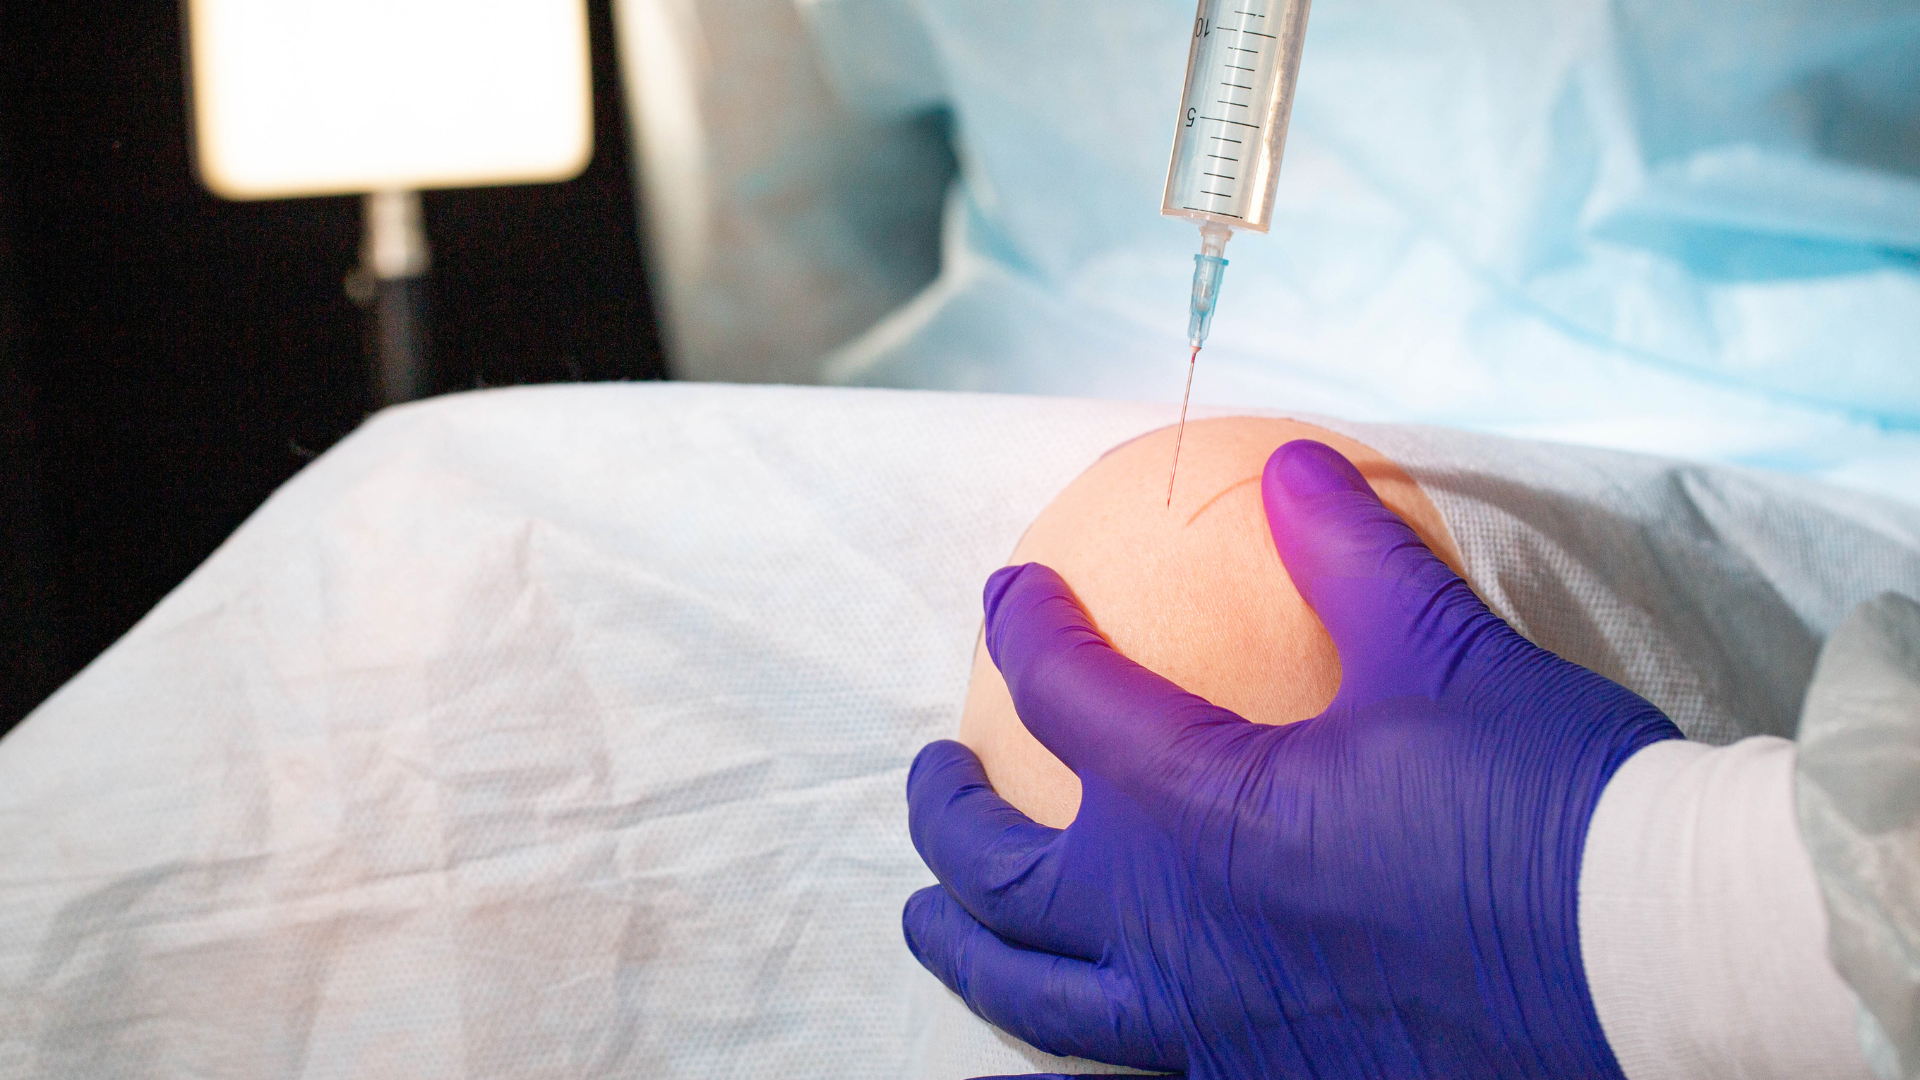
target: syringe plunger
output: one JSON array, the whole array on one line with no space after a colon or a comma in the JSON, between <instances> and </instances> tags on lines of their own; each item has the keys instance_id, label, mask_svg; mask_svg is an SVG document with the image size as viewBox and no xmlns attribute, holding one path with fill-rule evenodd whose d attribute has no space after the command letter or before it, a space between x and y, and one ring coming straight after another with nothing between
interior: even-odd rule
<instances>
[{"instance_id":1,"label":"syringe plunger","mask_svg":"<svg viewBox=\"0 0 1920 1080\"><path fill-rule=\"evenodd\" d=\"M1231 235L1229 227L1213 222L1206 222L1200 226L1202 249L1195 257L1196 264L1190 306L1189 345L1195 349L1200 348L1208 335L1227 261L1223 256L1224 248Z\"/></svg>"}]
</instances>

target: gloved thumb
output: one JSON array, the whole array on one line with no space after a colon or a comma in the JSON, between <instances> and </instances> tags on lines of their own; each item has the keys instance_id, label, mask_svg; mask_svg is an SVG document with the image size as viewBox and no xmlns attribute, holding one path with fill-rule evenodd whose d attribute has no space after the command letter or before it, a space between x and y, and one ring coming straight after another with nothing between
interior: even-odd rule
<instances>
[{"instance_id":1,"label":"gloved thumb","mask_svg":"<svg viewBox=\"0 0 1920 1080\"><path fill-rule=\"evenodd\" d=\"M1355 466L1332 448L1316 441L1299 440L1283 445L1270 456L1262 477L1262 497L1277 552L1303 598L1321 619L1341 655L1342 683L1338 700L1364 701L1415 693L1437 699L1458 665L1451 661L1491 635L1516 637L1379 497Z\"/></svg>"}]
</instances>

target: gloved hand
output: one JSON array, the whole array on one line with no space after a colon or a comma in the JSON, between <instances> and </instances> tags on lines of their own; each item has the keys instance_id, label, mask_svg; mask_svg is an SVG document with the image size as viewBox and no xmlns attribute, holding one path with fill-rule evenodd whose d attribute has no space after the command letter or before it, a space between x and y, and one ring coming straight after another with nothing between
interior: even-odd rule
<instances>
[{"instance_id":1,"label":"gloved hand","mask_svg":"<svg viewBox=\"0 0 1920 1080\"><path fill-rule=\"evenodd\" d=\"M1196 1077L1621 1077L1596 1016L1583 972L1575 910L1583 844L1594 807L1613 772L1640 747L1681 734L1653 705L1608 680L1532 645L1498 618L1382 503L1352 465L1324 444L1297 440L1270 457L1261 488L1273 536L1287 570L1338 646L1343 681L1323 715L1286 727L1256 726L1131 663L1100 638L1061 578L1037 563L999 570L986 585L986 643L1026 727L1082 780L1079 816L1065 831L1036 825L995 795L975 755L954 741L933 742L918 755L907 781L913 841L942 884L915 893L904 910L904 932L915 956L984 1018L1046 1051Z\"/></svg>"}]
</instances>

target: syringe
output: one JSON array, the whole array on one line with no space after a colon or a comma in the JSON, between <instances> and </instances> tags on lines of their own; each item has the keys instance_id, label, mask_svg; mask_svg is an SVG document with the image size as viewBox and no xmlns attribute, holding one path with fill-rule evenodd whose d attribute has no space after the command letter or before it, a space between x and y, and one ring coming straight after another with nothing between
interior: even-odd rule
<instances>
[{"instance_id":1,"label":"syringe","mask_svg":"<svg viewBox=\"0 0 1920 1080\"><path fill-rule=\"evenodd\" d=\"M1162 209L1164 215L1191 218L1200 222L1201 250L1196 259L1189 319L1190 364L1168 494L1170 504L1198 352L1208 335L1227 261L1222 253L1234 229L1268 232L1309 9L1309 0L1200 0L1193 30L1180 118L1172 151Z\"/></svg>"}]
</instances>

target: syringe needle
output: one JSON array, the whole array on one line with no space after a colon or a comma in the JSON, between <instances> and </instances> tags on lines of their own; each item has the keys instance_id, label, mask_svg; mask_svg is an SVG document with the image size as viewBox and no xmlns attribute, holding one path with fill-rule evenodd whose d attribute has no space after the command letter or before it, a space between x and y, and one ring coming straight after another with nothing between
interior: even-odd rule
<instances>
[{"instance_id":1,"label":"syringe needle","mask_svg":"<svg viewBox=\"0 0 1920 1080\"><path fill-rule=\"evenodd\" d=\"M1190 356L1189 375L1184 392L1175 449L1172 466L1170 470L1167 506L1170 508L1177 470L1180 449L1184 435L1184 427L1198 353L1200 346L1195 345Z\"/></svg>"}]
</instances>

